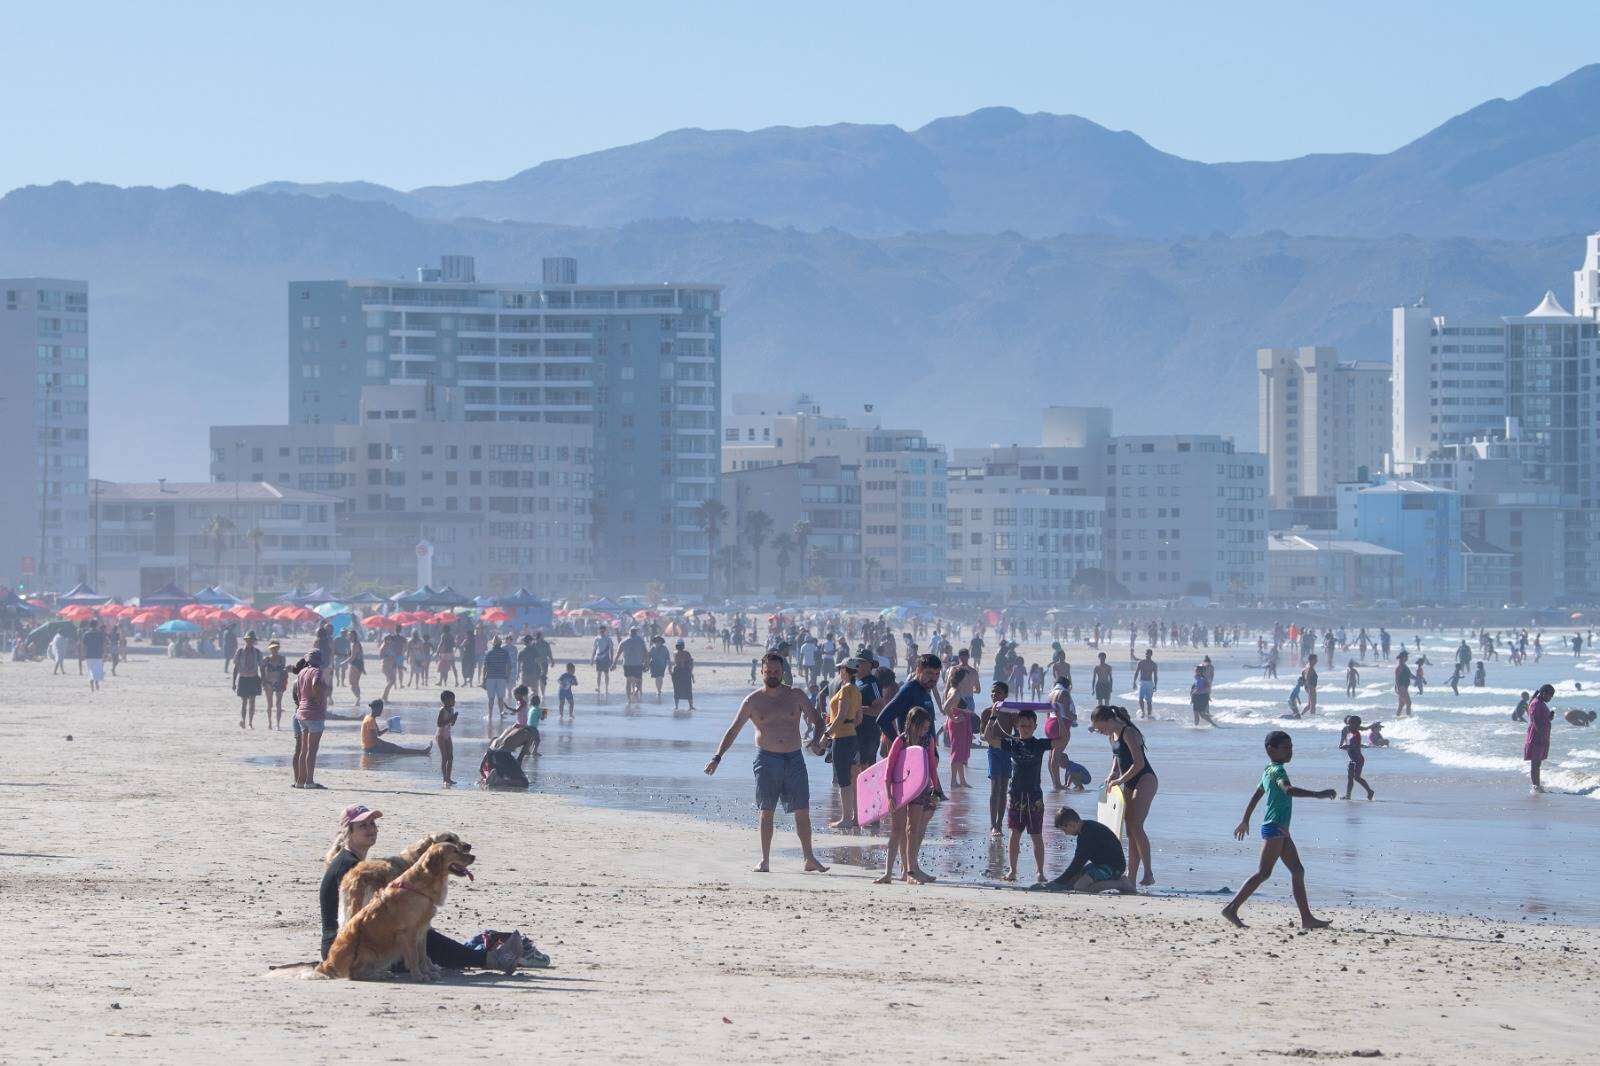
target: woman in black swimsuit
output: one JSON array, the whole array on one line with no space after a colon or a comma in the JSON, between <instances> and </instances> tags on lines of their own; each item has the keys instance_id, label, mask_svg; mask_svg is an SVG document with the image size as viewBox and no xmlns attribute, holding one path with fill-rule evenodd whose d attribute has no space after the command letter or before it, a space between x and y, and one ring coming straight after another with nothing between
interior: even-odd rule
<instances>
[{"instance_id":1,"label":"woman in black swimsuit","mask_svg":"<svg viewBox=\"0 0 1600 1066\"><path fill-rule=\"evenodd\" d=\"M1144 827L1149 810L1158 789L1158 778L1147 760L1142 732L1132 724L1127 709L1120 707L1097 707L1091 715L1090 728L1106 736L1111 740L1114 759L1113 768L1105 783L1108 789L1121 785L1126 797L1124 820L1128 843L1127 878L1147 887L1154 883L1150 845ZM1138 878L1141 862L1144 869L1143 879Z\"/></svg>"}]
</instances>

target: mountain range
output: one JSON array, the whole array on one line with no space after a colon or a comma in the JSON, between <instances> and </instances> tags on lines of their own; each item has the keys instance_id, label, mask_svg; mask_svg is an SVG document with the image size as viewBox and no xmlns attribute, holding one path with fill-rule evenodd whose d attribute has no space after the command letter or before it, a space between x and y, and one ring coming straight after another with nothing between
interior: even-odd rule
<instances>
[{"instance_id":1,"label":"mountain range","mask_svg":"<svg viewBox=\"0 0 1600 1066\"><path fill-rule=\"evenodd\" d=\"M989 109L908 131L864 125L734 132L679 131L648 142L536 167L504 181L401 192L366 183L317 186L270 185L239 193L66 184L18 189L0 199L0 273L87 277L91 287L92 472L108 478L204 477L210 424L282 421L286 410L287 283L295 278L407 277L445 252L474 254L483 279L537 279L541 255L576 255L582 280L693 280L725 283L725 391L793 385L843 413L870 402L888 424L919 426L951 446L1036 440L1039 408L1048 403L1110 403L1121 429L1218 431L1254 447L1255 346L1332 343L1348 358L1387 359L1389 308L1427 294L1440 309L1467 315L1525 312L1547 288L1566 298L1585 234L1600 226L1600 208L1585 193L1600 156L1600 67L1587 67L1545 89L1479 106L1389 155L1312 156L1281 163L1203 164L1176 158L1081 118Z\"/></svg>"},{"instance_id":2,"label":"mountain range","mask_svg":"<svg viewBox=\"0 0 1600 1066\"><path fill-rule=\"evenodd\" d=\"M418 216L613 226L644 219L746 220L813 231L835 228L867 237L934 231L1021 234L1037 238L1080 232L1147 237L1278 230L1301 235L1383 237L1399 234L1523 239L1561 234L1599 223L1591 182L1600 164L1600 68L1597 63L1515 99L1485 102L1389 154L1322 154L1285 161L1205 164L1163 153L1130 131L1113 131L1076 115L1027 114L999 106L931 122L919 129L853 124L743 131L683 129L644 142L540 164L505 179L402 191L366 182L306 185L275 181L248 191L310 194L386 203Z\"/></svg>"}]
</instances>

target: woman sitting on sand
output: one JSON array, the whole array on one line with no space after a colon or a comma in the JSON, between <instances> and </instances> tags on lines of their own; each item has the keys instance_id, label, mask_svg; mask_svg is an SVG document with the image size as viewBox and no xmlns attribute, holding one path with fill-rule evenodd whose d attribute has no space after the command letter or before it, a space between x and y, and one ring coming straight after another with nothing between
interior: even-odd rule
<instances>
[{"instance_id":1,"label":"woman sitting on sand","mask_svg":"<svg viewBox=\"0 0 1600 1066\"><path fill-rule=\"evenodd\" d=\"M339 929L339 888L344 876L367 856L377 839L380 813L361 805L352 805L343 812L340 830L331 848L324 857L325 868L320 885L321 940L320 955L325 960ZM519 965L536 966L548 965L549 959L518 933L506 936L491 949L467 947L430 928L426 935L425 950L430 961L447 969L489 969L512 973Z\"/></svg>"},{"instance_id":2,"label":"woman sitting on sand","mask_svg":"<svg viewBox=\"0 0 1600 1066\"><path fill-rule=\"evenodd\" d=\"M431 741L425 748L409 748L381 739L388 730L379 727L378 718L384 707L382 699L375 699L368 704L367 714L362 718L360 726L363 754L413 755L429 755L432 750Z\"/></svg>"}]
</instances>

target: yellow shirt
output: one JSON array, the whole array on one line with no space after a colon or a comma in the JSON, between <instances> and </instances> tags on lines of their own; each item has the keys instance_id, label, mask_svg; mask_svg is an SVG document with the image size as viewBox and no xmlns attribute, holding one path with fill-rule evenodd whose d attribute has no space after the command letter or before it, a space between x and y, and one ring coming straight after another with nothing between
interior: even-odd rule
<instances>
[{"instance_id":1,"label":"yellow shirt","mask_svg":"<svg viewBox=\"0 0 1600 1066\"><path fill-rule=\"evenodd\" d=\"M854 736L861 716L861 698L859 689L853 684L844 684L829 701L829 722L826 733L835 739Z\"/></svg>"}]
</instances>

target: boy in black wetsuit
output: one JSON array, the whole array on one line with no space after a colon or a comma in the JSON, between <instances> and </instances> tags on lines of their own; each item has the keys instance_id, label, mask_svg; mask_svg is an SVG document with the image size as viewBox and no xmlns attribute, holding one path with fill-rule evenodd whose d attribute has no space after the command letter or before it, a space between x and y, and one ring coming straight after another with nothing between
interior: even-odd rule
<instances>
[{"instance_id":1,"label":"boy in black wetsuit","mask_svg":"<svg viewBox=\"0 0 1600 1066\"><path fill-rule=\"evenodd\" d=\"M1032 839L1038 882L1044 883L1044 848L1042 835L1044 802L1041 780L1043 761L1052 748L1051 741L1035 735L1037 716L1032 709L1023 709L1016 714L1016 735L1003 732L998 715L991 715L985 729L985 741L1010 756L1012 765L1008 791L1007 823L1010 830L1008 855L1009 864L1003 880L1017 881L1021 835L1026 831Z\"/></svg>"},{"instance_id":2,"label":"boy in black wetsuit","mask_svg":"<svg viewBox=\"0 0 1600 1066\"><path fill-rule=\"evenodd\" d=\"M1136 889L1125 876L1126 866L1125 854L1120 839L1107 827L1095 820L1083 820L1072 808L1064 807L1057 814L1054 825L1066 835L1076 837L1077 842L1073 858L1064 872L1046 884L1033 886L1050 891L1074 891L1095 893L1113 889L1125 893L1133 893Z\"/></svg>"}]
</instances>

